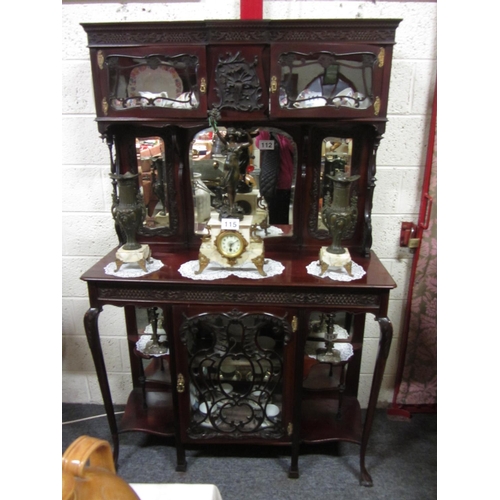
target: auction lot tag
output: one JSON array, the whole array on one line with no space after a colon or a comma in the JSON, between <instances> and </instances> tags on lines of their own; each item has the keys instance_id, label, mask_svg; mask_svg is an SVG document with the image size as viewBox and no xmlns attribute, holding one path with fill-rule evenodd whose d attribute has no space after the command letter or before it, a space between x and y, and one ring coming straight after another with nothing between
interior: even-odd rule
<instances>
[{"instance_id":1,"label":"auction lot tag","mask_svg":"<svg viewBox=\"0 0 500 500\"><path fill-rule=\"evenodd\" d=\"M258 149L261 150L274 150L274 146L275 142L274 140L260 140L259 143Z\"/></svg>"},{"instance_id":2,"label":"auction lot tag","mask_svg":"<svg viewBox=\"0 0 500 500\"><path fill-rule=\"evenodd\" d=\"M224 230L234 230L238 231L239 229L239 219L223 218L221 221L221 229Z\"/></svg>"}]
</instances>

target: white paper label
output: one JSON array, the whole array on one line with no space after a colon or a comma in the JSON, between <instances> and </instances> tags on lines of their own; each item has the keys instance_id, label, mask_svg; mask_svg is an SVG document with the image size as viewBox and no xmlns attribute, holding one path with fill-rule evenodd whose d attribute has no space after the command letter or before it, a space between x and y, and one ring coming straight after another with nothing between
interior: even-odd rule
<instances>
[{"instance_id":1,"label":"white paper label","mask_svg":"<svg viewBox=\"0 0 500 500\"><path fill-rule=\"evenodd\" d=\"M261 150L274 150L275 141L273 140L261 140L260 139L258 148Z\"/></svg>"},{"instance_id":2,"label":"white paper label","mask_svg":"<svg viewBox=\"0 0 500 500\"><path fill-rule=\"evenodd\" d=\"M221 221L221 229L224 230L239 230L239 219L223 218Z\"/></svg>"}]
</instances>

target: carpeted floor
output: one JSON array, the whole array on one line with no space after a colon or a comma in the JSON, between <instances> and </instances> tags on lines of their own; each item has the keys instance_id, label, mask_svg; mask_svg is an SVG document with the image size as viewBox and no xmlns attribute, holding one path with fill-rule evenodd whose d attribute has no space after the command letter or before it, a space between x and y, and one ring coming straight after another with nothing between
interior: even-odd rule
<instances>
[{"instance_id":1,"label":"carpeted floor","mask_svg":"<svg viewBox=\"0 0 500 500\"><path fill-rule=\"evenodd\" d=\"M289 479L287 473L290 463L289 449L281 447L206 446L187 449L187 471L183 473L175 472L175 448L172 440L134 432L120 435L120 450L118 474L128 482L157 483L209 483L217 485L223 500L324 500L328 499L345 500L428 500L437 498L437 416L433 414L415 414L410 421L391 420L384 410L378 410L376 416L367 452L366 465L374 483L373 488L359 486L359 446L348 443L302 446L299 461L300 479ZM85 434L111 441L103 406L93 405L63 404L62 451L78 436ZM123 407L116 406L116 412L122 411ZM103 415L97 418L84 418Z\"/></svg>"}]
</instances>

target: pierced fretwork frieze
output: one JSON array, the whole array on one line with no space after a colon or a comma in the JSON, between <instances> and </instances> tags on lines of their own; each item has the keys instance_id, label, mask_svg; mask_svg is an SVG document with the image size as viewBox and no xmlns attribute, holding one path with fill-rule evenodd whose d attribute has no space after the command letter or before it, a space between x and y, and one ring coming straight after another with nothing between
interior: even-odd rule
<instances>
[{"instance_id":1,"label":"pierced fretwork frieze","mask_svg":"<svg viewBox=\"0 0 500 500\"><path fill-rule=\"evenodd\" d=\"M379 43L386 42L393 42L395 38L394 34L394 30L385 30L381 29L377 30L366 30L358 29L354 30L348 29L326 29L304 30L300 29L276 31L271 33L270 37L272 41L289 42L319 42L335 41L358 42L371 42L376 39Z\"/></svg>"},{"instance_id":2,"label":"pierced fretwork frieze","mask_svg":"<svg viewBox=\"0 0 500 500\"><path fill-rule=\"evenodd\" d=\"M207 41L207 33L202 29L196 30L184 30L178 31L161 29L155 30L122 30L118 31L114 30L90 31L88 35L89 46L123 45L138 44L154 44L163 43L174 44L197 43L203 43Z\"/></svg>"},{"instance_id":3,"label":"pierced fretwork frieze","mask_svg":"<svg viewBox=\"0 0 500 500\"><path fill-rule=\"evenodd\" d=\"M153 301L176 302L215 303L239 303L285 305L314 305L337 306L378 306L380 299L379 294L330 293L296 292L248 291L231 292L222 290L191 290L153 289L137 289L103 288L99 287L99 299L108 300L139 301L155 302Z\"/></svg>"}]
</instances>

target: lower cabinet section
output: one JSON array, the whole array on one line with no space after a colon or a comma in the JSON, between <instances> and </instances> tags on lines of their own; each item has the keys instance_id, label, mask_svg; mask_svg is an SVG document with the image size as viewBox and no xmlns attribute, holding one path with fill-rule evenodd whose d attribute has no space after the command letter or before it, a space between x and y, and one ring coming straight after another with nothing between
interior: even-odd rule
<instances>
[{"instance_id":1,"label":"lower cabinet section","mask_svg":"<svg viewBox=\"0 0 500 500\"><path fill-rule=\"evenodd\" d=\"M356 398L357 387L350 386L346 381L357 382L357 377L348 377L351 360L356 367L361 356L362 334L354 328L353 315L344 312L326 313L315 311L301 312L300 317L283 308L271 308L257 312L251 308L239 308L187 306L175 306L167 310L159 306L136 308L130 316L136 317L136 331L129 331L131 355L135 361L137 377L136 386L130 395L120 426L120 432L141 431L164 436L176 436L176 424L181 444L206 443L299 444L342 440L361 444L363 428L359 403Z\"/></svg>"},{"instance_id":2,"label":"lower cabinet section","mask_svg":"<svg viewBox=\"0 0 500 500\"><path fill-rule=\"evenodd\" d=\"M372 480L365 467L364 461L380 386L392 337L392 325L386 316L389 292L393 285L378 260L373 259L367 264L368 280L359 285L353 282L333 287L298 274L289 290L283 291L279 281L265 281L256 288L243 289L229 280L214 287L203 283L194 285L178 277L178 289L172 276L166 285L149 281L115 280L110 283L106 276L89 282L90 307L85 316L85 328L97 373L114 445L114 460L118 462L120 432L139 431L174 438L177 457L176 471L185 471L187 467L185 447L209 444L274 445L291 447L290 477L299 477L298 462L301 443L319 443L346 441L360 445L361 484L371 486ZM124 307L133 387L120 423L116 421L99 335L98 318L104 304ZM366 313L373 313L380 326L380 339L369 402L364 422L357 397ZM247 302L237 297L250 297Z\"/></svg>"}]
</instances>

